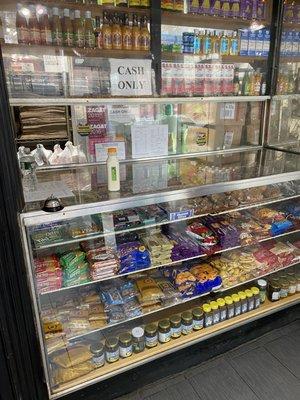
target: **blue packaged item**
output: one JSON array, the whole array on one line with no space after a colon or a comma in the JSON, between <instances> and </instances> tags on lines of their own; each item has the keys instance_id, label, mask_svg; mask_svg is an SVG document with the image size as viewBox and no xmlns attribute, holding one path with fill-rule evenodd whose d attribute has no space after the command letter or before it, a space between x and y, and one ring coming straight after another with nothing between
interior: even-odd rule
<instances>
[{"instance_id":1,"label":"blue packaged item","mask_svg":"<svg viewBox=\"0 0 300 400\"><path fill-rule=\"evenodd\" d=\"M263 32L263 47L262 56L267 57L269 53L270 43L270 33L269 29L264 29Z\"/></svg>"},{"instance_id":2,"label":"blue packaged item","mask_svg":"<svg viewBox=\"0 0 300 400\"><path fill-rule=\"evenodd\" d=\"M256 31L252 30L250 30L248 40L248 55L251 56L255 56L256 42Z\"/></svg>"},{"instance_id":3,"label":"blue packaged item","mask_svg":"<svg viewBox=\"0 0 300 400\"><path fill-rule=\"evenodd\" d=\"M114 324L124 320L125 319L125 315L123 307L121 305L112 306L108 314L110 324Z\"/></svg>"},{"instance_id":4,"label":"blue packaged item","mask_svg":"<svg viewBox=\"0 0 300 400\"><path fill-rule=\"evenodd\" d=\"M286 41L286 55L288 56L292 56L293 54L293 31L289 31L287 32Z\"/></svg>"},{"instance_id":5,"label":"blue packaged item","mask_svg":"<svg viewBox=\"0 0 300 400\"><path fill-rule=\"evenodd\" d=\"M104 288L100 291L100 295L102 300L104 304L108 306L115 305L122 305L123 303L123 299L119 291L116 287L106 287L108 288Z\"/></svg>"},{"instance_id":6,"label":"blue packaged item","mask_svg":"<svg viewBox=\"0 0 300 400\"><path fill-rule=\"evenodd\" d=\"M130 281L126 281L128 282L124 282L120 287L119 290L124 301L125 302L126 302L138 295L138 291L136 286L134 282Z\"/></svg>"},{"instance_id":7,"label":"blue packaged item","mask_svg":"<svg viewBox=\"0 0 300 400\"><path fill-rule=\"evenodd\" d=\"M286 49L287 45L286 47L287 41L286 43L287 37L287 33L284 29L282 32L281 40L280 51L281 56L285 56L286 54Z\"/></svg>"},{"instance_id":8,"label":"blue packaged item","mask_svg":"<svg viewBox=\"0 0 300 400\"><path fill-rule=\"evenodd\" d=\"M151 261L149 251L143 246L139 246L139 248L137 249L132 250L131 252L124 256L120 258L120 268L119 273L122 274L139 270L140 269L148 268L151 264Z\"/></svg>"},{"instance_id":9,"label":"blue packaged item","mask_svg":"<svg viewBox=\"0 0 300 400\"><path fill-rule=\"evenodd\" d=\"M255 55L258 56L262 56L263 52L264 34L263 30L261 29L256 31L255 46Z\"/></svg>"},{"instance_id":10,"label":"blue packaged item","mask_svg":"<svg viewBox=\"0 0 300 400\"><path fill-rule=\"evenodd\" d=\"M293 227L293 223L291 221L285 220L283 221L275 222L271 224L271 228L270 230L271 236L276 236L278 235L286 232Z\"/></svg>"},{"instance_id":11,"label":"blue packaged item","mask_svg":"<svg viewBox=\"0 0 300 400\"><path fill-rule=\"evenodd\" d=\"M247 56L248 54L248 49L249 31L247 30L243 30L241 31L240 40L240 55L243 56Z\"/></svg>"}]
</instances>

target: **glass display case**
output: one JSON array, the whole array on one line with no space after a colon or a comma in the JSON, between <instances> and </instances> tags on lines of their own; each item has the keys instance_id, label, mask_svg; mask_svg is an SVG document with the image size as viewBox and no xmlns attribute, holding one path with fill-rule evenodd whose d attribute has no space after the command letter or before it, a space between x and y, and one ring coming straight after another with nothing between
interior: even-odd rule
<instances>
[{"instance_id":1,"label":"glass display case","mask_svg":"<svg viewBox=\"0 0 300 400\"><path fill-rule=\"evenodd\" d=\"M297 61L283 55L281 59L284 80L280 74L277 95L272 97L269 67L274 56L269 49L276 25L272 15L274 1L161 1L160 9L157 2L57 1L48 0L33 4L16 5L13 1L0 7L2 52L23 180L25 205L20 218L28 278L49 398L58 398L183 348L295 304L300 301L300 247L299 236L300 162L296 149L299 144ZM120 191L108 191L107 148L118 150ZM282 23L299 42L294 24L299 23L295 10L295 18ZM54 203L58 208L49 210L46 206ZM32 162L34 168L24 168Z\"/></svg>"}]
</instances>

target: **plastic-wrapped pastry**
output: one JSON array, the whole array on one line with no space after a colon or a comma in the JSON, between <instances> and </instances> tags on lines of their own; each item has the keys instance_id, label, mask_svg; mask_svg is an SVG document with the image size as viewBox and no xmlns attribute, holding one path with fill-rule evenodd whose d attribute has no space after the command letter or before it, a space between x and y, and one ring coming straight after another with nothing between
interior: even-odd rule
<instances>
[{"instance_id":1,"label":"plastic-wrapped pastry","mask_svg":"<svg viewBox=\"0 0 300 400\"><path fill-rule=\"evenodd\" d=\"M76 346L69 347L64 351L61 352L57 354L52 357L52 361L56 364L64 368L68 368L73 367L86 361L90 359L91 359L92 355L90 351L88 346L82 345L74 345Z\"/></svg>"}]
</instances>

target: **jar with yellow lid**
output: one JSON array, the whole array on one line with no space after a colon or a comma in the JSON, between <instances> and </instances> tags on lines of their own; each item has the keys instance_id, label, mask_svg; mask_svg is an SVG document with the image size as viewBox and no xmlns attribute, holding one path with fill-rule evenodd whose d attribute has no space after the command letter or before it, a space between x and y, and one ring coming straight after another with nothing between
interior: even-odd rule
<instances>
[{"instance_id":1,"label":"jar with yellow lid","mask_svg":"<svg viewBox=\"0 0 300 400\"><path fill-rule=\"evenodd\" d=\"M248 311L248 303L246 293L243 291L239 291L238 294L240 298L241 304L241 312L242 314Z\"/></svg>"},{"instance_id":2,"label":"jar with yellow lid","mask_svg":"<svg viewBox=\"0 0 300 400\"><path fill-rule=\"evenodd\" d=\"M245 291L246 297L247 295L248 307L248 311L252 311L254 308L254 297L252 291L250 289L246 289Z\"/></svg>"},{"instance_id":3,"label":"jar with yellow lid","mask_svg":"<svg viewBox=\"0 0 300 400\"><path fill-rule=\"evenodd\" d=\"M233 298L232 300L231 296L226 296L224 299L226 304L227 312L227 318L229 319L233 317L234 317L235 313L234 314L235 308L234 310Z\"/></svg>"},{"instance_id":4,"label":"jar with yellow lid","mask_svg":"<svg viewBox=\"0 0 300 400\"><path fill-rule=\"evenodd\" d=\"M211 301L213 302L210 302L210 304L213 314L213 324L216 324L220 322L220 311L218 305L219 304L215 301Z\"/></svg>"},{"instance_id":5,"label":"jar with yellow lid","mask_svg":"<svg viewBox=\"0 0 300 400\"><path fill-rule=\"evenodd\" d=\"M218 298L216 301L219 307L220 313L220 322L221 322L227 319L227 310L225 300L222 298Z\"/></svg>"},{"instance_id":6,"label":"jar with yellow lid","mask_svg":"<svg viewBox=\"0 0 300 400\"><path fill-rule=\"evenodd\" d=\"M254 298L254 309L259 308L260 304L260 291L258 287L251 287L251 290L253 294Z\"/></svg>"},{"instance_id":7,"label":"jar with yellow lid","mask_svg":"<svg viewBox=\"0 0 300 400\"><path fill-rule=\"evenodd\" d=\"M212 326L213 324L213 313L210 305L206 303L204 304L203 304L202 308L204 312L204 326L207 327Z\"/></svg>"},{"instance_id":8,"label":"jar with yellow lid","mask_svg":"<svg viewBox=\"0 0 300 400\"><path fill-rule=\"evenodd\" d=\"M231 296L234 304L235 316L237 316L241 314L241 301L239 295L235 293Z\"/></svg>"}]
</instances>

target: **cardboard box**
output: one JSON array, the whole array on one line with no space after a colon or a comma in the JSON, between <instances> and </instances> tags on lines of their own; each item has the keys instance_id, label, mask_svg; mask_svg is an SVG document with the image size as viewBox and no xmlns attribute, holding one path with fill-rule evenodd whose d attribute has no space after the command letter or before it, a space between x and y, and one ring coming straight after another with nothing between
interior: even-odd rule
<instances>
[{"instance_id":1,"label":"cardboard box","mask_svg":"<svg viewBox=\"0 0 300 400\"><path fill-rule=\"evenodd\" d=\"M246 116L248 104L247 102L235 103L226 102L224 103L219 103L217 107L215 125L220 125L218 124L227 125L244 125L245 123Z\"/></svg>"},{"instance_id":2,"label":"cardboard box","mask_svg":"<svg viewBox=\"0 0 300 400\"><path fill-rule=\"evenodd\" d=\"M209 131L208 127L201 127L194 125L189 125L191 126L186 126L186 128L182 135L181 141L182 145L182 153L189 153L207 151Z\"/></svg>"},{"instance_id":3,"label":"cardboard box","mask_svg":"<svg viewBox=\"0 0 300 400\"><path fill-rule=\"evenodd\" d=\"M243 125L228 125L222 126L220 125L215 127L215 129L209 129L208 150L215 150L228 149L237 147L241 145L243 129Z\"/></svg>"},{"instance_id":4,"label":"cardboard box","mask_svg":"<svg viewBox=\"0 0 300 400\"><path fill-rule=\"evenodd\" d=\"M259 144L260 132L260 123L254 123L246 126L246 143L249 144L253 145L257 145Z\"/></svg>"}]
</instances>

